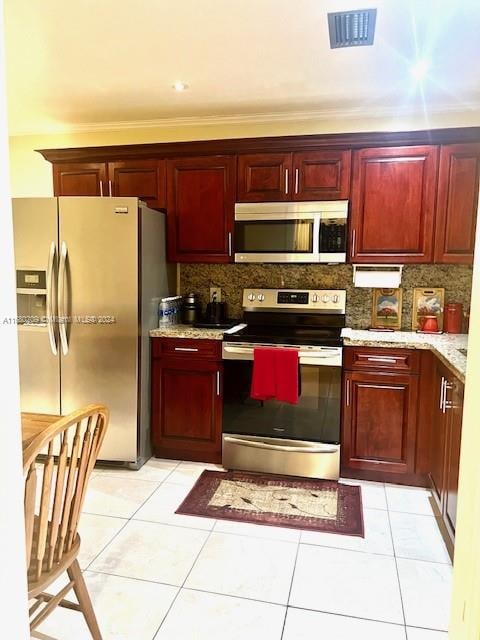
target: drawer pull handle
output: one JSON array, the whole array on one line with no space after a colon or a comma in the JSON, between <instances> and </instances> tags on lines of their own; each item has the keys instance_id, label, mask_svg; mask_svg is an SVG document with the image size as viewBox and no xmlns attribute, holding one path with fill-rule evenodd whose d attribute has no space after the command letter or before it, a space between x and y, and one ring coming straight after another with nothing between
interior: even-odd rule
<instances>
[{"instance_id":1,"label":"drawer pull handle","mask_svg":"<svg viewBox=\"0 0 480 640\"><path fill-rule=\"evenodd\" d=\"M186 352L198 352L199 350L200 349L196 348L178 347L175 347L175 351Z\"/></svg>"},{"instance_id":2,"label":"drawer pull handle","mask_svg":"<svg viewBox=\"0 0 480 640\"><path fill-rule=\"evenodd\" d=\"M439 407L443 414L444 412L444 405L443 407L444 399L445 385L446 381L444 377L442 376L441 380L440 393L440 398Z\"/></svg>"},{"instance_id":3,"label":"drawer pull handle","mask_svg":"<svg viewBox=\"0 0 480 640\"><path fill-rule=\"evenodd\" d=\"M392 357L393 358L378 356L370 356L366 359L370 362L386 363L391 364L395 364L397 363L397 359Z\"/></svg>"}]
</instances>

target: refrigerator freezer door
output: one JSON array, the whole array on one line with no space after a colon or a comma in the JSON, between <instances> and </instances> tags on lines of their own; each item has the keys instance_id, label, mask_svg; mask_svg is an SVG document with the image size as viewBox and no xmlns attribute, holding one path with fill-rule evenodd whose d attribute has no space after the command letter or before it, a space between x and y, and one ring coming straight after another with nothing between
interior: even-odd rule
<instances>
[{"instance_id":1,"label":"refrigerator freezer door","mask_svg":"<svg viewBox=\"0 0 480 640\"><path fill-rule=\"evenodd\" d=\"M86 404L97 402L107 405L110 410L110 424L99 456L100 460L135 462L137 457L137 422L139 318L138 309L138 200L134 198L63 198L59 199L59 231L61 264L59 290L64 295L59 297L59 315L69 316L66 333L67 344L62 345L61 368L62 394L62 413L66 414Z\"/></svg>"},{"instance_id":2,"label":"refrigerator freezer door","mask_svg":"<svg viewBox=\"0 0 480 640\"><path fill-rule=\"evenodd\" d=\"M58 203L56 198L21 198L12 200L14 233L15 258L17 274L17 304L19 316L31 316L40 318L45 315L56 315L56 280L58 233ZM60 397L60 359L58 353L58 332L55 323L34 323L18 324L21 407L21 411L55 414L59 414L61 410ZM37 289L32 279L38 279ZM21 285L33 285L31 290Z\"/></svg>"}]
</instances>

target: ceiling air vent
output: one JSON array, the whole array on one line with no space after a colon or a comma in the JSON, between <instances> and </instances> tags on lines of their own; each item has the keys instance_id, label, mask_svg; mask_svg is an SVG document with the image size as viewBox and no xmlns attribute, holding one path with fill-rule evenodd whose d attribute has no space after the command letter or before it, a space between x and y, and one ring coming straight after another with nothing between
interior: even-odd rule
<instances>
[{"instance_id":1,"label":"ceiling air vent","mask_svg":"<svg viewBox=\"0 0 480 640\"><path fill-rule=\"evenodd\" d=\"M328 13L328 22L331 48L335 48L370 45L373 45L376 16L376 9L364 9L362 10L357 10L341 12Z\"/></svg>"}]
</instances>

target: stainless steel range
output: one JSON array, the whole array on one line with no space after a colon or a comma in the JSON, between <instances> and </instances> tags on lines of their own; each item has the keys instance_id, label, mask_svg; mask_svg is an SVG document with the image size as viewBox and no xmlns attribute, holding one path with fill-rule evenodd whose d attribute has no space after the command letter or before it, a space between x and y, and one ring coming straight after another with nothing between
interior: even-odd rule
<instances>
[{"instance_id":1,"label":"stainless steel range","mask_svg":"<svg viewBox=\"0 0 480 640\"><path fill-rule=\"evenodd\" d=\"M342 344L341 331L345 324L346 291L342 290L292 290L248 289L243 292L244 326L239 331L225 336L223 344L224 376L223 450L222 463L227 468L328 479L338 479L340 462L340 415ZM261 401L250 398L254 348L259 346L299 348L299 402L294 405L272 400Z\"/></svg>"}]
</instances>

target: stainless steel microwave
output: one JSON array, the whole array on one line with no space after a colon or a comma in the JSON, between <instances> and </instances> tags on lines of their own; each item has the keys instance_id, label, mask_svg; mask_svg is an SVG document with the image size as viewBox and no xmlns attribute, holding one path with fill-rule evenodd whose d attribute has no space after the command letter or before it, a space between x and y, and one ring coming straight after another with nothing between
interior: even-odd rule
<instances>
[{"instance_id":1,"label":"stainless steel microwave","mask_svg":"<svg viewBox=\"0 0 480 640\"><path fill-rule=\"evenodd\" d=\"M312 201L308 202L240 203L235 204L235 263L256 263L260 262L281 263L340 263L346 261L346 252L348 201Z\"/></svg>"}]
</instances>

